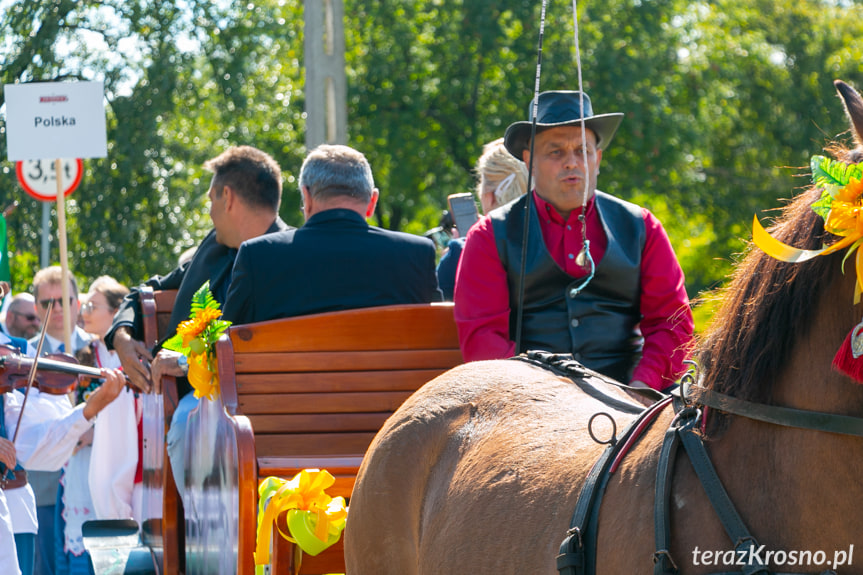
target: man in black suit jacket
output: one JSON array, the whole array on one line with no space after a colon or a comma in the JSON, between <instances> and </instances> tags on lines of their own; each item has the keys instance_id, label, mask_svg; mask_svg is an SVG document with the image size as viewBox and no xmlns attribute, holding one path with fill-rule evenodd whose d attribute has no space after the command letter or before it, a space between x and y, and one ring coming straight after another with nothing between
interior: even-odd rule
<instances>
[{"instance_id":1,"label":"man in black suit jacket","mask_svg":"<svg viewBox=\"0 0 863 575\"><path fill-rule=\"evenodd\" d=\"M207 281L216 300L224 304L233 263L239 246L244 240L264 234L290 229L278 216L282 190L281 171L277 163L268 154L249 146L231 148L205 163L204 167L214 173L208 194L211 202L210 213L214 228L198 246L192 258L164 276L153 276L145 284L156 290L178 290L165 339L174 335L177 325L189 317L192 295ZM151 352L143 342L142 314L138 289L134 289L123 301L105 338L108 349L116 349L126 372L135 385L143 389L149 389L151 373L140 359L153 360ZM160 367L160 374L181 376L185 373L176 363L179 354L165 350L153 368ZM190 391L187 381L178 382L181 396Z\"/></svg>"},{"instance_id":2,"label":"man in black suit jacket","mask_svg":"<svg viewBox=\"0 0 863 575\"><path fill-rule=\"evenodd\" d=\"M379 194L374 185L371 169L363 154L346 146L323 145L312 151L305 160L299 178L306 224L300 228L247 240L241 245L234 265L231 283L224 308L223 318L237 324L330 311L397 304L424 303L441 300L435 272L435 245L426 238L370 226L365 222L374 212Z\"/></svg>"}]
</instances>

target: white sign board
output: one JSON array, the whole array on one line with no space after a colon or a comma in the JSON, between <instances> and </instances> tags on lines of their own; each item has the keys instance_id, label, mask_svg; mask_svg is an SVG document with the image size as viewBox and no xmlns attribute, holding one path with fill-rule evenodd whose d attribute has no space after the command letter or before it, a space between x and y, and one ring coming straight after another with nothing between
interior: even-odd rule
<instances>
[{"instance_id":1,"label":"white sign board","mask_svg":"<svg viewBox=\"0 0 863 575\"><path fill-rule=\"evenodd\" d=\"M57 82L50 83L6 84L4 88L6 108L6 124L8 161L66 158L94 158L107 156L107 141L103 86L103 82Z\"/></svg>"}]
</instances>

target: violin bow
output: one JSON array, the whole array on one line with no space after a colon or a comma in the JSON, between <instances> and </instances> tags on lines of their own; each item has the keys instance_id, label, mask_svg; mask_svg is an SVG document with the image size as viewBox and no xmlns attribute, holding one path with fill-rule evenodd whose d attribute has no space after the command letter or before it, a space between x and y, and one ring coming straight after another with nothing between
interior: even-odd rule
<instances>
[{"instance_id":1,"label":"violin bow","mask_svg":"<svg viewBox=\"0 0 863 575\"><path fill-rule=\"evenodd\" d=\"M20 425L26 405L30 390L34 381L37 370L37 366L45 338L47 327L54 306L54 302L52 298L44 317L36 350L36 356L33 361L28 376L27 384L25 389L23 402L20 410L18 420L12 442L15 443L20 429Z\"/></svg>"}]
</instances>

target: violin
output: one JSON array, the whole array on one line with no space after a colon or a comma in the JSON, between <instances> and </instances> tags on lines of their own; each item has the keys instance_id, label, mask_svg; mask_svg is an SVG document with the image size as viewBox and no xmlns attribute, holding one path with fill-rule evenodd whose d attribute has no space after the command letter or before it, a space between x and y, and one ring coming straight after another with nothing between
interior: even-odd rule
<instances>
[{"instance_id":1,"label":"violin","mask_svg":"<svg viewBox=\"0 0 863 575\"><path fill-rule=\"evenodd\" d=\"M80 385L86 385L89 380L102 378L100 369L79 364L75 358L67 354L60 353L46 355L38 359L36 376L33 385L43 393L59 395L69 393L74 390ZM34 358L21 355L16 349L7 345L0 344L0 393L4 393L20 388L26 388L29 374L33 364Z\"/></svg>"}]
</instances>

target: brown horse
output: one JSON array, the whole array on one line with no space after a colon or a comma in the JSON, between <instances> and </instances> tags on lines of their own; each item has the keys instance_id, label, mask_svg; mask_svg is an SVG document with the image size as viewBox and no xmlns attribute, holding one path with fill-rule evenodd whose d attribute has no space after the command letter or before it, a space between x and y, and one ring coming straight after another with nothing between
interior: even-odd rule
<instances>
[{"instance_id":1,"label":"brown horse","mask_svg":"<svg viewBox=\"0 0 863 575\"><path fill-rule=\"evenodd\" d=\"M476 574L555 574L558 549L567 532L582 484L604 449L589 436L588 419L598 411L614 416L619 431L635 417L625 409L626 393L611 387L604 399L584 390L603 389L599 377L566 378L525 362L502 360L466 364L441 375L413 395L387 422L370 447L353 492L344 542L349 575ZM777 261L751 248L726 288L722 306L696 351L701 374L700 387L752 402L863 418L863 386L831 368L831 361L846 335L861 318L861 306L852 305L855 276L851 263L841 272L844 251L795 264ZM707 411L704 444L723 486L749 532L764 547L760 555L775 573L863 573L863 437L766 423L713 410ZM596 553L596 573L627 575L653 572L655 491L660 450L675 413L667 406L629 451L611 477L599 514ZM727 552L734 549L687 456L674 459L668 500L671 542L667 552L681 574L741 572ZM811 188L791 202L771 230L773 237L798 248L816 249L837 239L824 231L824 221L809 208L820 192ZM857 142L857 150L831 150L847 163L862 162L863 100L852 89L838 82Z\"/></svg>"}]
</instances>

